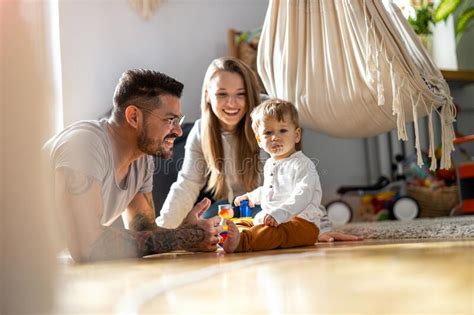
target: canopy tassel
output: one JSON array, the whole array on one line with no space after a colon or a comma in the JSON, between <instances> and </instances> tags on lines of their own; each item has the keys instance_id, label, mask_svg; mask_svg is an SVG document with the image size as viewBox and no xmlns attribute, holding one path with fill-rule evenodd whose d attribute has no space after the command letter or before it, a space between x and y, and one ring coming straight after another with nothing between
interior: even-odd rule
<instances>
[{"instance_id":1,"label":"canopy tassel","mask_svg":"<svg viewBox=\"0 0 474 315\"><path fill-rule=\"evenodd\" d=\"M446 105L442 107L440 115L442 131L442 148L441 161L440 168L445 169L449 169L451 166L451 153L455 150L453 142L455 138L455 135L453 125L455 121L456 109L453 102L451 97L447 95L446 99L447 99Z\"/></svg>"},{"instance_id":2,"label":"canopy tassel","mask_svg":"<svg viewBox=\"0 0 474 315\"><path fill-rule=\"evenodd\" d=\"M437 160L435 154L435 142L434 138L433 117L433 109L432 107L429 111L428 117L429 139L429 150L428 155L431 160L430 170L432 171L436 171L437 167ZM426 108L426 103L425 106Z\"/></svg>"},{"instance_id":3,"label":"canopy tassel","mask_svg":"<svg viewBox=\"0 0 474 315\"><path fill-rule=\"evenodd\" d=\"M423 161L421 149L419 132L418 115L418 106L420 99L420 95L422 94L418 94L418 98L415 104L414 100L413 102L412 94L410 94L411 102L412 102L413 114L414 122L413 120L414 125L415 135L415 145L417 157L417 165L420 167L424 165Z\"/></svg>"},{"instance_id":4,"label":"canopy tassel","mask_svg":"<svg viewBox=\"0 0 474 315\"><path fill-rule=\"evenodd\" d=\"M390 69L390 75L392 82L392 115L396 115L397 119L397 131L399 140L408 141L405 124L405 116L403 107L400 100L400 90L404 84L404 78L401 84L397 86L398 77L396 73L394 72L393 67L393 61L389 63Z\"/></svg>"}]
</instances>

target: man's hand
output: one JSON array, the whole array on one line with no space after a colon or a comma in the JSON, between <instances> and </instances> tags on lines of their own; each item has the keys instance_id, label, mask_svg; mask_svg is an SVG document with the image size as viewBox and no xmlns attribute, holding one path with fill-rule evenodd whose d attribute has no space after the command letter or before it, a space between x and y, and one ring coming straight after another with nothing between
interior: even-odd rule
<instances>
[{"instance_id":1,"label":"man's hand","mask_svg":"<svg viewBox=\"0 0 474 315\"><path fill-rule=\"evenodd\" d=\"M276 227L278 226L278 222L271 216L272 215L266 214L264 218L264 224L268 226Z\"/></svg>"},{"instance_id":2,"label":"man's hand","mask_svg":"<svg viewBox=\"0 0 474 315\"><path fill-rule=\"evenodd\" d=\"M222 230L222 226L220 226L220 219L216 216L209 219L203 219L199 217L210 207L210 199L204 198L191 210L182 223L176 230L177 241L180 248L189 251L215 251L219 240L218 235Z\"/></svg>"},{"instance_id":3,"label":"man's hand","mask_svg":"<svg viewBox=\"0 0 474 315\"><path fill-rule=\"evenodd\" d=\"M318 238L319 243L320 242L325 242L344 241L358 241L363 240L363 237L343 233L330 231L330 232L321 233Z\"/></svg>"}]
</instances>

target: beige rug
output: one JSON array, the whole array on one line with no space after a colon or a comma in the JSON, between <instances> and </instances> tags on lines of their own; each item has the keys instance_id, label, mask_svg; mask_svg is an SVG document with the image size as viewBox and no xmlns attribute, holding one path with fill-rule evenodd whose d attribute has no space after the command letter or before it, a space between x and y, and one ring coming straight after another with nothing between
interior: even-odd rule
<instances>
[{"instance_id":1,"label":"beige rug","mask_svg":"<svg viewBox=\"0 0 474 315\"><path fill-rule=\"evenodd\" d=\"M469 216L430 218L417 219L412 221L387 221L364 223L351 223L337 228L336 230L373 239L451 239L474 238L474 214Z\"/></svg>"}]
</instances>

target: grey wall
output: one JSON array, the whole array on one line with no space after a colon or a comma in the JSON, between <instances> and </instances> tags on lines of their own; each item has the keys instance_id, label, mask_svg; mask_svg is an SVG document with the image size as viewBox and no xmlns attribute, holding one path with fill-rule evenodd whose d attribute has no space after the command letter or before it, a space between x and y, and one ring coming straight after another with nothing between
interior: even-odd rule
<instances>
[{"instance_id":1,"label":"grey wall","mask_svg":"<svg viewBox=\"0 0 474 315\"><path fill-rule=\"evenodd\" d=\"M342 139L331 137L308 130L304 130L303 147L305 154L317 161L317 169L319 173L323 190L323 202L326 203L337 197L336 191L339 186L344 185L363 185L367 183L367 168L364 147L364 141L361 139Z\"/></svg>"},{"instance_id":2,"label":"grey wall","mask_svg":"<svg viewBox=\"0 0 474 315\"><path fill-rule=\"evenodd\" d=\"M80 119L95 119L111 108L111 101L115 84L123 71L132 68L153 68L173 76L185 84L185 88L182 100L184 112L191 121L199 117L199 98L203 76L211 60L220 56L227 55L227 32L228 28L245 29L253 29L260 26L263 22L267 6L267 0L163 0L154 15L148 20L144 20L132 9L127 0L70 0L59 2L64 103L64 117L65 125Z\"/></svg>"}]
</instances>

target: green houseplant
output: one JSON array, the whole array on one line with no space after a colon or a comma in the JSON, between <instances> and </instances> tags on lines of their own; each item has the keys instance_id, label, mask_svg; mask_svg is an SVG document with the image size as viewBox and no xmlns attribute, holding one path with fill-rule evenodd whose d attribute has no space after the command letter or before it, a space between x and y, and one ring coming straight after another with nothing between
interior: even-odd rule
<instances>
[{"instance_id":1,"label":"green houseplant","mask_svg":"<svg viewBox=\"0 0 474 315\"><path fill-rule=\"evenodd\" d=\"M456 40L458 43L463 34L473 27L474 9L473 0L441 0L435 8L433 0L410 0L411 10L406 15L409 23L422 40L423 42L432 33L430 29L431 26L442 21L446 21L452 14L456 14L458 17L455 27Z\"/></svg>"},{"instance_id":2,"label":"green houseplant","mask_svg":"<svg viewBox=\"0 0 474 315\"><path fill-rule=\"evenodd\" d=\"M432 1L428 0L414 1L412 0L411 3L413 10L414 8L414 13L408 15L408 21L417 35L421 36L425 36L433 34L429 26L436 23L433 16L434 10L434 5Z\"/></svg>"},{"instance_id":3,"label":"green houseplant","mask_svg":"<svg viewBox=\"0 0 474 315\"><path fill-rule=\"evenodd\" d=\"M456 39L458 43L463 34L469 30L473 25L472 21L474 17L474 8L472 0L442 0L435 10L434 13L433 18L436 23L445 20L452 14L458 11L460 12L456 23L455 29Z\"/></svg>"}]
</instances>

